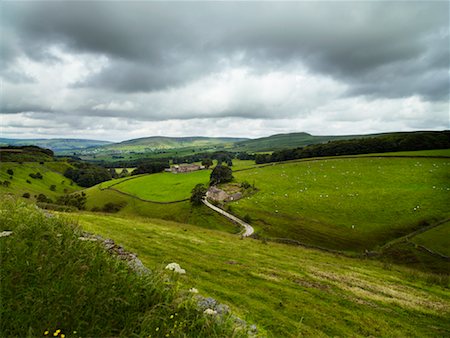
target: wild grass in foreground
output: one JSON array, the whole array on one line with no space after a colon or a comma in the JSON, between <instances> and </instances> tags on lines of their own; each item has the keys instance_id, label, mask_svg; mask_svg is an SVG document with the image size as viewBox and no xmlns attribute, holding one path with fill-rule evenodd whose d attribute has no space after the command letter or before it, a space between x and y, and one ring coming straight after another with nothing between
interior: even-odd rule
<instances>
[{"instance_id":1,"label":"wild grass in foreground","mask_svg":"<svg viewBox=\"0 0 450 338\"><path fill-rule=\"evenodd\" d=\"M441 337L450 335L450 293L448 276L422 272L387 263L366 259L351 258L298 247L248 239L240 240L238 236L186 224L132 217L128 215L124 218L90 213L80 213L77 217L82 227L87 230L115 240L130 250L139 254L140 259L150 268L173 262L179 263L187 271L180 280L186 289L197 288L201 294L212 297L231 306L240 317L258 325L258 329L265 329L270 337L296 337L301 336L318 337L329 336L352 337L365 336L388 337Z\"/></svg>"},{"instance_id":2,"label":"wild grass in foreground","mask_svg":"<svg viewBox=\"0 0 450 338\"><path fill-rule=\"evenodd\" d=\"M1 259L0 280L1 284L0 337L25 336L93 337L130 336L161 337L238 336L241 332L236 332L231 321L227 318L217 319L213 316L204 315L197 307L196 300L181 290L175 276L160 271L139 276L122 261L110 256L99 243L79 240L82 231L60 216L49 217L33 206L3 198L0 202L0 249Z\"/></svg>"}]
</instances>

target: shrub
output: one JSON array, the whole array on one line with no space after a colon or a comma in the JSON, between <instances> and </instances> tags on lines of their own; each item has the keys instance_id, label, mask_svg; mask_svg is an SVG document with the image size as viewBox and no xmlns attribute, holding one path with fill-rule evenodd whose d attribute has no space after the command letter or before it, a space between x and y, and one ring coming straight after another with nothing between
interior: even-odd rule
<instances>
[{"instance_id":1,"label":"shrub","mask_svg":"<svg viewBox=\"0 0 450 338\"><path fill-rule=\"evenodd\" d=\"M201 205L204 198L206 194L207 190L207 188L202 184L197 184L194 188L191 193L190 202L194 205Z\"/></svg>"},{"instance_id":2,"label":"shrub","mask_svg":"<svg viewBox=\"0 0 450 338\"><path fill-rule=\"evenodd\" d=\"M26 182L29 184L31 184L31 181L27 179Z\"/></svg>"},{"instance_id":3,"label":"shrub","mask_svg":"<svg viewBox=\"0 0 450 338\"><path fill-rule=\"evenodd\" d=\"M244 181L241 183L241 187L245 189L248 189L252 187L251 184L246 181Z\"/></svg>"},{"instance_id":4,"label":"shrub","mask_svg":"<svg viewBox=\"0 0 450 338\"><path fill-rule=\"evenodd\" d=\"M50 190L52 191L56 191L56 184L55 186L54 184L50 186Z\"/></svg>"},{"instance_id":5,"label":"shrub","mask_svg":"<svg viewBox=\"0 0 450 338\"><path fill-rule=\"evenodd\" d=\"M5 187L9 187L11 183L11 182L6 180L1 184Z\"/></svg>"},{"instance_id":6,"label":"shrub","mask_svg":"<svg viewBox=\"0 0 450 338\"><path fill-rule=\"evenodd\" d=\"M8 175L13 176L14 174L13 170L12 169L8 169L7 172Z\"/></svg>"},{"instance_id":7,"label":"shrub","mask_svg":"<svg viewBox=\"0 0 450 338\"><path fill-rule=\"evenodd\" d=\"M37 199L36 197L37 202L44 203L53 203L53 201L44 194L40 193L37 197Z\"/></svg>"},{"instance_id":8,"label":"shrub","mask_svg":"<svg viewBox=\"0 0 450 338\"><path fill-rule=\"evenodd\" d=\"M243 221L247 223L251 223L252 221L252 219L250 215L248 214L247 214L243 217Z\"/></svg>"},{"instance_id":9,"label":"shrub","mask_svg":"<svg viewBox=\"0 0 450 338\"><path fill-rule=\"evenodd\" d=\"M29 176L34 179L42 179L43 177L41 173L39 172L35 172L37 173L30 173Z\"/></svg>"},{"instance_id":10,"label":"shrub","mask_svg":"<svg viewBox=\"0 0 450 338\"><path fill-rule=\"evenodd\" d=\"M30 193L27 192L23 194L22 197L29 199L30 197Z\"/></svg>"},{"instance_id":11,"label":"shrub","mask_svg":"<svg viewBox=\"0 0 450 338\"><path fill-rule=\"evenodd\" d=\"M103 212L114 213L115 213L121 210L126 204L124 203L117 203L109 202L105 204L102 209Z\"/></svg>"},{"instance_id":12,"label":"shrub","mask_svg":"<svg viewBox=\"0 0 450 338\"><path fill-rule=\"evenodd\" d=\"M86 197L86 193L83 192L79 193L69 194L58 197L56 204L74 207L80 210L84 210L85 209Z\"/></svg>"}]
</instances>

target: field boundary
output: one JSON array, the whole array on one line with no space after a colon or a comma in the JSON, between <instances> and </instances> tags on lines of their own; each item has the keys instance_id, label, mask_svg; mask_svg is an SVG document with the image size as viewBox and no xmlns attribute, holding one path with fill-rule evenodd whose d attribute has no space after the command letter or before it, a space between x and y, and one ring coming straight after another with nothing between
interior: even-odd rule
<instances>
[{"instance_id":1,"label":"field boundary","mask_svg":"<svg viewBox=\"0 0 450 338\"><path fill-rule=\"evenodd\" d=\"M430 225L426 227L421 228L412 232L408 234L395 239L387 243L380 247L380 250L388 249L394 245L395 245L402 242L406 242L410 240L412 238L418 235L448 222L450 222L450 218L446 218Z\"/></svg>"},{"instance_id":2,"label":"field boundary","mask_svg":"<svg viewBox=\"0 0 450 338\"><path fill-rule=\"evenodd\" d=\"M127 181L131 180L145 176L146 175L137 175L134 177L130 177L119 182L117 182L107 187L102 188L100 183L98 186L99 190L102 191L109 190L114 191L118 193L144 202L156 204L161 204L163 205L180 203L185 202L190 200L189 198L181 199L183 200L167 201L156 201L144 199L135 195L128 193L122 191L113 187Z\"/></svg>"}]
</instances>

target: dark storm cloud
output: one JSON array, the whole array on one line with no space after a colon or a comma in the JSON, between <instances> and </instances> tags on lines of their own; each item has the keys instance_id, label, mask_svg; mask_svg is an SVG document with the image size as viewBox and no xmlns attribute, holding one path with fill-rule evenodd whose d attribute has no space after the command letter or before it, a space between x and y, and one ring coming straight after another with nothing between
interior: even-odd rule
<instances>
[{"instance_id":1,"label":"dark storm cloud","mask_svg":"<svg viewBox=\"0 0 450 338\"><path fill-rule=\"evenodd\" d=\"M50 45L59 45L73 53L93 53L107 56L111 63L102 72L76 85L110 89L120 92L148 92L181 85L227 66L249 66L258 71L283 67L289 69L290 65L301 62L313 72L333 77L349 85L348 95L368 94L381 97L400 97L418 94L429 100L447 99L449 86L448 78L449 56L448 44L449 6L447 2L419 3L355 2L223 3L155 3L137 2L125 3L103 2L26 2L4 4L7 30L5 34L11 36L3 51L10 58L19 51L36 60L51 59L46 48Z\"/></svg>"}]
</instances>

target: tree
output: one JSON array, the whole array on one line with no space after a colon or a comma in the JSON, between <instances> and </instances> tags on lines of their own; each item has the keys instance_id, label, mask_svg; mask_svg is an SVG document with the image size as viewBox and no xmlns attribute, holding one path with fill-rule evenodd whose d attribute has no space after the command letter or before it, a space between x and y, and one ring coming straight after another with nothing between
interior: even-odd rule
<instances>
[{"instance_id":1,"label":"tree","mask_svg":"<svg viewBox=\"0 0 450 338\"><path fill-rule=\"evenodd\" d=\"M222 183L230 182L233 178L232 174L232 170L231 168L226 166L219 165L215 167L210 176L210 185L216 185Z\"/></svg>"},{"instance_id":2,"label":"tree","mask_svg":"<svg viewBox=\"0 0 450 338\"><path fill-rule=\"evenodd\" d=\"M209 158L204 158L201 163L201 164L207 168L208 168L213 165L213 161Z\"/></svg>"},{"instance_id":3,"label":"tree","mask_svg":"<svg viewBox=\"0 0 450 338\"><path fill-rule=\"evenodd\" d=\"M40 193L37 197L37 202L42 203L53 203L53 201L46 196L47 195Z\"/></svg>"},{"instance_id":4,"label":"tree","mask_svg":"<svg viewBox=\"0 0 450 338\"><path fill-rule=\"evenodd\" d=\"M207 190L207 188L202 184L197 184L192 191L191 197L190 200L193 205L201 205L204 198L206 194Z\"/></svg>"}]
</instances>

